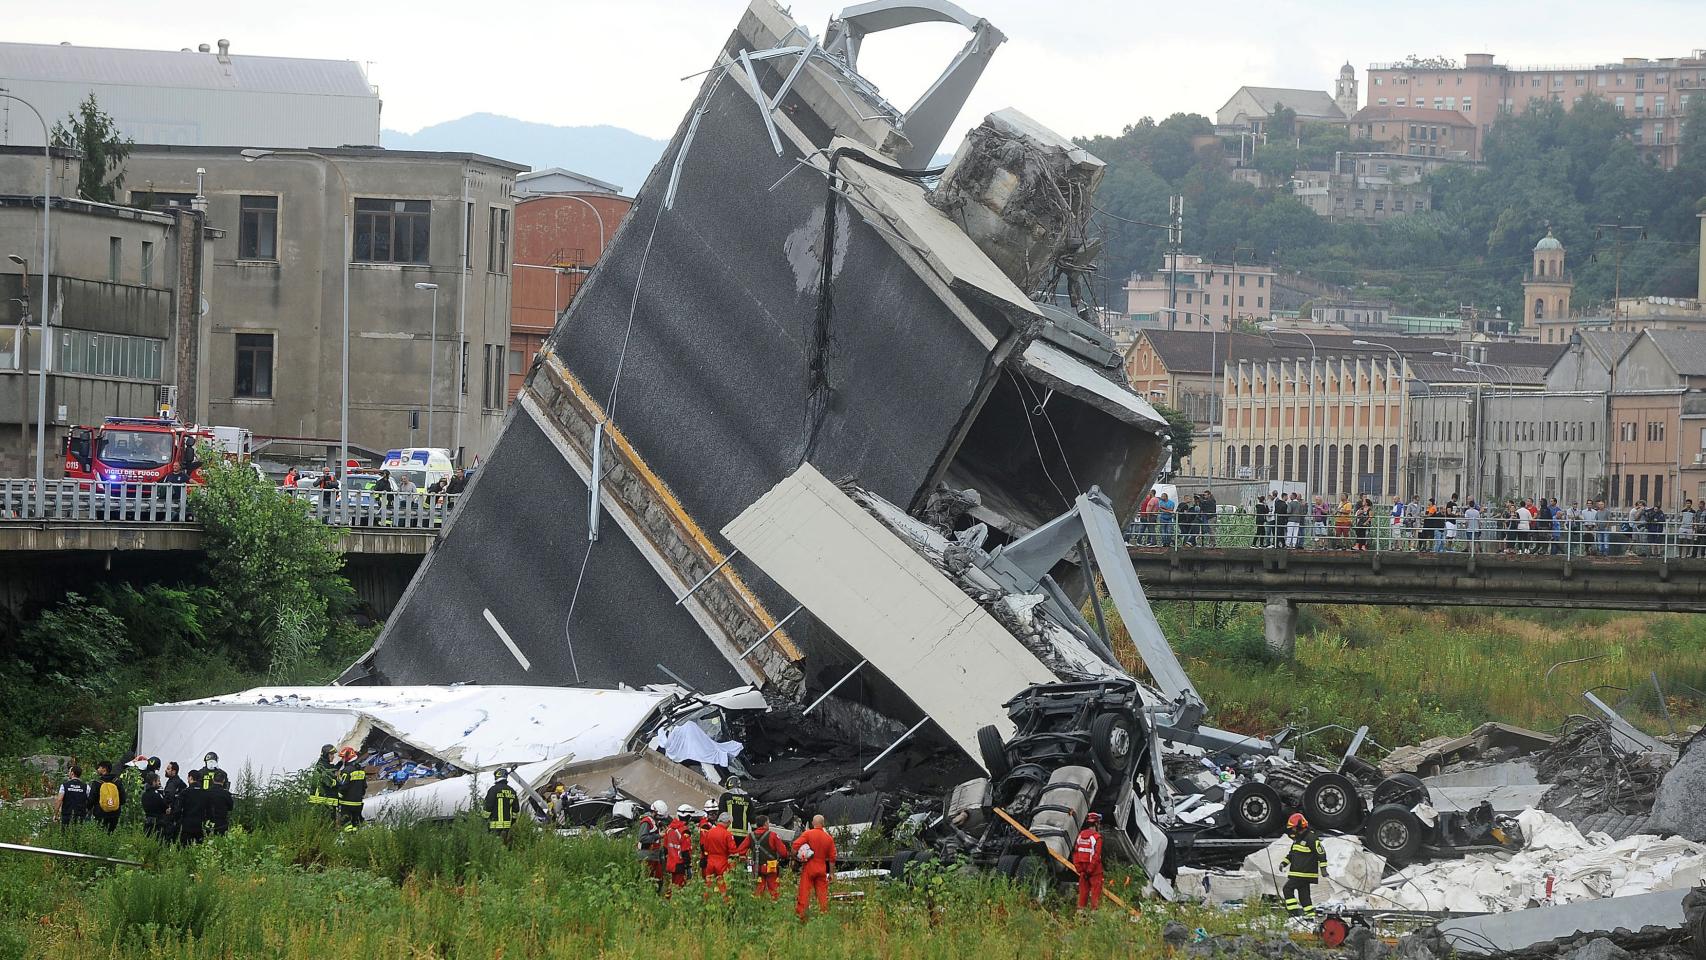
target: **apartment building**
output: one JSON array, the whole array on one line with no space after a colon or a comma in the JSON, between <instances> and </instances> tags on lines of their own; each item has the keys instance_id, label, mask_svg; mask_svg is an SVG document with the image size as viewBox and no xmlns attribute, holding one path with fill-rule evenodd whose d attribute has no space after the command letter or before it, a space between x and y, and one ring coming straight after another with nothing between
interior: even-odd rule
<instances>
[{"instance_id":1,"label":"apartment building","mask_svg":"<svg viewBox=\"0 0 1706 960\"><path fill-rule=\"evenodd\" d=\"M138 145L123 167L132 202L165 208L204 196L209 224L224 231L211 245L198 337L199 375L180 392L186 418L249 427L256 435L324 440L339 438L344 379L344 297L348 299L349 438L353 455L402 446L449 446L471 465L495 443L506 407L512 267L513 182L523 166L475 154L336 148L313 150L245 150L234 147Z\"/></svg>"},{"instance_id":2,"label":"apartment building","mask_svg":"<svg viewBox=\"0 0 1706 960\"><path fill-rule=\"evenodd\" d=\"M1457 110L1391 106L1381 103L1360 109L1350 119L1349 127L1352 139L1373 141L1384 151L1394 155L1416 157L1481 159L1480 140L1475 124Z\"/></svg>"},{"instance_id":3,"label":"apartment building","mask_svg":"<svg viewBox=\"0 0 1706 960\"><path fill-rule=\"evenodd\" d=\"M1235 320L1259 322L1271 319L1274 271L1270 266L1208 263L1199 255L1164 253L1162 269L1151 275L1132 274L1125 286L1129 321L1139 329L1162 329L1227 331Z\"/></svg>"},{"instance_id":4,"label":"apartment building","mask_svg":"<svg viewBox=\"0 0 1706 960\"><path fill-rule=\"evenodd\" d=\"M1631 135L1642 154L1668 170L1677 163L1682 118L1688 102L1706 83L1706 50L1696 49L1687 55L1655 59L1636 57L1596 64L1513 66L1496 63L1492 53L1468 53L1463 61L1423 60L1371 64L1367 71L1367 92L1369 105L1456 111L1468 118L1483 141L1502 109L1521 115L1536 101L1556 103L1569 110L1590 94L1605 100L1635 124Z\"/></svg>"}]
</instances>

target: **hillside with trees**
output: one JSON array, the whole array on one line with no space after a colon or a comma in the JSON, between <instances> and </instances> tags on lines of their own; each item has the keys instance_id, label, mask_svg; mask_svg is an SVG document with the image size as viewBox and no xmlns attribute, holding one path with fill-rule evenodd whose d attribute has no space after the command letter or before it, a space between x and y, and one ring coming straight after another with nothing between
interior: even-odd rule
<instances>
[{"instance_id":1,"label":"hillside with trees","mask_svg":"<svg viewBox=\"0 0 1706 960\"><path fill-rule=\"evenodd\" d=\"M1213 124L1200 114L1176 114L1159 122L1146 118L1114 135L1079 140L1109 165L1096 199L1106 240L1099 291L1105 303L1123 307L1118 287L1132 271L1151 273L1161 266L1169 194L1186 196L1185 250L1221 262L1272 263L1278 270L1355 288L1361 298L1394 300L1406 312L1453 314L1465 303L1519 317L1520 283L1534 244L1550 227L1567 248L1576 283L1575 305L1585 306L1611 300L1616 280L1620 234L1622 295L1694 296L1701 204L1706 195L1706 96L1691 101L1677 168L1667 172L1643 160L1626 134L1632 124L1605 101L1591 96L1568 112L1559 104L1540 105L1519 116L1504 116L1487 136L1484 170L1451 169L1431 175L1433 209L1372 226L1330 223L1279 188L1261 189L1232 179L1223 144L1206 141ZM1251 163L1273 183L1300 166L1325 164L1336 150L1367 150L1373 145L1351 141L1342 130L1303 127L1298 139L1257 149ZM1641 225L1641 232L1604 229L1603 224Z\"/></svg>"}]
</instances>

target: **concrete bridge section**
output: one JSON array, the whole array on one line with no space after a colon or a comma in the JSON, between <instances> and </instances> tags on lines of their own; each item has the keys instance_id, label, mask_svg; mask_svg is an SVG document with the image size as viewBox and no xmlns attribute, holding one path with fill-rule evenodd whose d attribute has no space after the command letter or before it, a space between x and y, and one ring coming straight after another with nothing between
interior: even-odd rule
<instances>
[{"instance_id":1,"label":"concrete bridge section","mask_svg":"<svg viewBox=\"0 0 1706 960\"><path fill-rule=\"evenodd\" d=\"M1217 600L1263 602L1269 647L1287 656L1294 649L1297 603L1401 605L1445 605L1597 609L1706 613L1706 559L1622 556L1609 557L1450 552L1299 550L1264 548L1190 547L1177 549L1133 547L1128 553L1150 599Z\"/></svg>"},{"instance_id":2,"label":"concrete bridge section","mask_svg":"<svg viewBox=\"0 0 1706 960\"><path fill-rule=\"evenodd\" d=\"M202 559L202 531L197 523L136 522L0 521L0 608L16 615L31 607L56 602L67 591L85 592L98 583L177 582L193 578ZM338 545L345 558L345 572L358 598L376 617L387 617L438 536L438 529L351 528L343 529Z\"/></svg>"}]
</instances>

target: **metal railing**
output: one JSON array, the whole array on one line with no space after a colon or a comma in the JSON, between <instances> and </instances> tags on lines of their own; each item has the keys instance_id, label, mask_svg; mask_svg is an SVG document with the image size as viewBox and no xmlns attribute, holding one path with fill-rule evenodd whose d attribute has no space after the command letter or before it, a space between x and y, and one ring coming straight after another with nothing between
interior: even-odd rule
<instances>
[{"instance_id":1,"label":"metal railing","mask_svg":"<svg viewBox=\"0 0 1706 960\"><path fill-rule=\"evenodd\" d=\"M1186 513L1133 520L1126 528L1127 545L1137 549L1252 548L1297 550L1443 553L1523 556L1610 557L1706 559L1706 525L1669 518L1656 523L1628 519L1627 511L1613 510L1610 518L1589 521L1567 517L1549 520L1531 519L1525 523L1518 518L1496 514L1470 518L1459 516L1434 518L1407 517L1394 521L1388 507L1377 509L1366 521L1342 517L1334 507L1324 517L1309 513L1281 518L1279 523L1238 509L1213 515Z\"/></svg>"},{"instance_id":2,"label":"metal railing","mask_svg":"<svg viewBox=\"0 0 1706 960\"><path fill-rule=\"evenodd\" d=\"M0 522L161 523L196 523L194 485L157 483L112 483L83 480L46 480L39 493L34 479L0 478ZM301 501L310 515L329 525L411 532L434 532L444 526L460 495L281 487L276 494Z\"/></svg>"}]
</instances>

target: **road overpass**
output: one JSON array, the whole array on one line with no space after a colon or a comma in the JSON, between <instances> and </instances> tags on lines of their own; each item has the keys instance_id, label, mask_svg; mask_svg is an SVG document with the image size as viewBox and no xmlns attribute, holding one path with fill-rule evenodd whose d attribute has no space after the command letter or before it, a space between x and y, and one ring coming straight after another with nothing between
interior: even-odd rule
<instances>
[{"instance_id":1,"label":"road overpass","mask_svg":"<svg viewBox=\"0 0 1706 960\"><path fill-rule=\"evenodd\" d=\"M1288 655L1295 642L1296 606L1300 603L1496 606L1501 607L1606 609L1695 613L1706 612L1706 559L1631 555L1609 556L1450 551L1296 549L1212 546L1133 547L1127 552L1150 599L1251 601L1264 603L1269 646Z\"/></svg>"},{"instance_id":2,"label":"road overpass","mask_svg":"<svg viewBox=\"0 0 1706 960\"><path fill-rule=\"evenodd\" d=\"M50 481L45 496L37 498L32 481L0 480L0 606L16 614L36 604L52 603L68 591L83 591L100 582L182 582L196 578L204 555L202 526L194 517L187 487L161 484L144 492L133 488L126 496L104 496L75 482ZM387 616L448 521L455 497L384 498L363 492L342 496L294 490L285 495L301 495L310 514L338 531L337 548L345 558L345 574L360 601L378 617Z\"/></svg>"}]
</instances>

